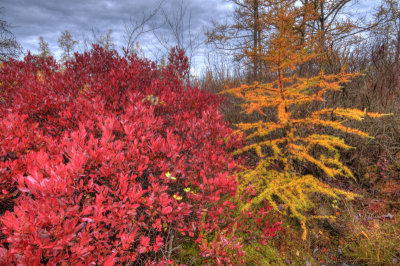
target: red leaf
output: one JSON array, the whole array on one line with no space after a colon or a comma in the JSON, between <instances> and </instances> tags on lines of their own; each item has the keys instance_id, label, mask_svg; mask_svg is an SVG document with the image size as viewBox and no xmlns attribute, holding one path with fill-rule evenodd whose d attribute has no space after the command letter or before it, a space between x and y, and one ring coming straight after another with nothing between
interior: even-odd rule
<instances>
[{"instance_id":1,"label":"red leaf","mask_svg":"<svg viewBox=\"0 0 400 266\"><path fill-rule=\"evenodd\" d=\"M160 249L163 245L164 244L163 239L160 235L157 235L155 243L153 246L153 249L155 252Z\"/></svg>"},{"instance_id":2,"label":"red leaf","mask_svg":"<svg viewBox=\"0 0 400 266\"><path fill-rule=\"evenodd\" d=\"M168 207L163 207L162 210L162 214L164 215L168 214L172 212L172 207L170 206L166 206Z\"/></svg>"},{"instance_id":3,"label":"red leaf","mask_svg":"<svg viewBox=\"0 0 400 266\"><path fill-rule=\"evenodd\" d=\"M107 257L106 260L104 262L104 266L114 266L115 264L115 257L117 253L112 253L112 255Z\"/></svg>"}]
</instances>

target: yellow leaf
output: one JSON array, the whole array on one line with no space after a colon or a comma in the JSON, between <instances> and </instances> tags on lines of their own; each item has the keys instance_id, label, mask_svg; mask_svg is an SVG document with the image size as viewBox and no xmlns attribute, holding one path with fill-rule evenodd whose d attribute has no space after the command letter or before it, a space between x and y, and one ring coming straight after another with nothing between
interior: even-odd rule
<instances>
[{"instance_id":1,"label":"yellow leaf","mask_svg":"<svg viewBox=\"0 0 400 266\"><path fill-rule=\"evenodd\" d=\"M179 201L180 200L182 200L182 196L181 196L174 194L173 196L175 199Z\"/></svg>"},{"instance_id":2,"label":"yellow leaf","mask_svg":"<svg viewBox=\"0 0 400 266\"><path fill-rule=\"evenodd\" d=\"M167 178L172 180L176 180L176 177L172 176L170 172L168 172L165 174Z\"/></svg>"}]
</instances>

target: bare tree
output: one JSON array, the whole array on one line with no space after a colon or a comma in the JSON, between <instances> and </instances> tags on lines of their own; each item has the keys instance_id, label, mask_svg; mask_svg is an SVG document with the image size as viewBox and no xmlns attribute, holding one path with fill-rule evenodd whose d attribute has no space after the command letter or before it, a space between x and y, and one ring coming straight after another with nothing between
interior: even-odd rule
<instances>
[{"instance_id":1,"label":"bare tree","mask_svg":"<svg viewBox=\"0 0 400 266\"><path fill-rule=\"evenodd\" d=\"M21 47L16 40L15 36L13 34L10 30L10 26L7 22L2 19L0 19L0 62L7 61L9 57L13 58L18 56L21 52Z\"/></svg>"},{"instance_id":2,"label":"bare tree","mask_svg":"<svg viewBox=\"0 0 400 266\"><path fill-rule=\"evenodd\" d=\"M73 53L75 45L79 42L75 40L72 37L72 36L68 30L65 30L62 34L58 40L59 47L63 50L63 54L62 59L64 61L71 58L71 54Z\"/></svg>"},{"instance_id":3,"label":"bare tree","mask_svg":"<svg viewBox=\"0 0 400 266\"><path fill-rule=\"evenodd\" d=\"M364 92L362 96L364 108L374 109L383 112L392 112L396 114L400 113L400 105L399 107L400 96L400 6L399 2L394 0L383 0L376 12L375 17L375 21L379 23L377 27L373 29L370 33L368 41L361 47L360 52L367 64L361 66L360 69L366 69L365 84L363 88ZM360 64L361 59L356 63Z\"/></svg>"},{"instance_id":4,"label":"bare tree","mask_svg":"<svg viewBox=\"0 0 400 266\"><path fill-rule=\"evenodd\" d=\"M263 47L263 42L267 37L267 28L262 26L261 19L264 15L267 8L267 3L263 0L228 0L234 5L235 9L230 21L227 20L225 23L213 22L213 28L207 31L207 43L212 45L220 52L233 56L234 61L242 63L248 70L247 78L249 82L259 80L263 66L262 60L260 60Z\"/></svg>"},{"instance_id":5,"label":"bare tree","mask_svg":"<svg viewBox=\"0 0 400 266\"><path fill-rule=\"evenodd\" d=\"M125 46L123 46L124 54L126 57L129 53L136 52L139 46L138 42L140 37L145 34L152 32L157 29L163 25L150 24L154 17L158 14L161 9L162 5L166 0L162 0L156 7L148 13L143 13L140 19L135 18L131 17L129 23L125 24L125 32L124 36L125 40Z\"/></svg>"},{"instance_id":6,"label":"bare tree","mask_svg":"<svg viewBox=\"0 0 400 266\"><path fill-rule=\"evenodd\" d=\"M386 46L386 48L389 52L392 51L392 58L395 63L399 65L400 63L400 3L396 0L383 0L380 6L376 15L375 15L378 26L372 31L373 37L379 39L382 44Z\"/></svg>"},{"instance_id":7,"label":"bare tree","mask_svg":"<svg viewBox=\"0 0 400 266\"><path fill-rule=\"evenodd\" d=\"M164 19L164 24L167 28L161 28L158 30L153 31L154 35L158 41L160 45L164 48L167 54L172 48L176 47L181 50L183 50L188 58L189 62L189 66L191 66L195 54L200 47L204 42L204 41L199 38L204 35L202 30L196 31L198 32L193 32L192 21L192 14L191 10L188 10L188 5L184 5L183 0L181 0L180 5L174 7L175 12L170 12L163 8L161 11Z\"/></svg>"}]
</instances>

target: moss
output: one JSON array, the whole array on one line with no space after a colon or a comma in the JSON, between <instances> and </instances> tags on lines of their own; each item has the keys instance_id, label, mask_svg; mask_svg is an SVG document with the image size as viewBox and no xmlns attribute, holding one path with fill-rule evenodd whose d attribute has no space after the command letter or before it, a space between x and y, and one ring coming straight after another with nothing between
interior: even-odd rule
<instances>
[{"instance_id":1,"label":"moss","mask_svg":"<svg viewBox=\"0 0 400 266\"><path fill-rule=\"evenodd\" d=\"M245 254L244 261L246 266L247 265L284 265L285 263L283 259L281 258L279 253L277 249L275 248L270 244L264 245L257 243L254 244L244 245Z\"/></svg>"},{"instance_id":2,"label":"moss","mask_svg":"<svg viewBox=\"0 0 400 266\"><path fill-rule=\"evenodd\" d=\"M199 256L200 252L198 245L192 241L187 241L186 243L182 244L182 248L180 248L179 253L175 256L174 261L180 264L189 265L203 265L204 263L203 259Z\"/></svg>"}]
</instances>

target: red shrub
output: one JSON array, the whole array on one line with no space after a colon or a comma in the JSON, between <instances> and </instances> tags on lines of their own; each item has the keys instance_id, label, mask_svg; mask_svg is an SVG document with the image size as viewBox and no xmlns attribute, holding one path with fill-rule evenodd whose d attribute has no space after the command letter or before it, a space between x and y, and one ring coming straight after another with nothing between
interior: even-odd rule
<instances>
[{"instance_id":1,"label":"red shrub","mask_svg":"<svg viewBox=\"0 0 400 266\"><path fill-rule=\"evenodd\" d=\"M32 265L61 263L84 264L95 263L109 265L135 260L140 263L153 261L168 262L170 247L178 246L181 237L198 238L201 230L217 233L231 227L235 220L229 212L236 206L229 201L236 193L236 178L228 174L235 166L235 162L228 152L240 146L240 140L229 137L232 132L222 120L218 110L219 97L188 87L184 77L187 66L183 53L175 50L170 57L170 63L165 69L157 69L155 64L135 57L121 58L118 54L95 47L90 53L78 54L61 69L52 59L41 59L28 55L23 62L11 61L0 69L1 110L0 129L0 170L2 245L0 249L0 262ZM223 238L225 246L240 249L240 244L234 239Z\"/></svg>"}]
</instances>

